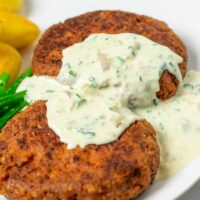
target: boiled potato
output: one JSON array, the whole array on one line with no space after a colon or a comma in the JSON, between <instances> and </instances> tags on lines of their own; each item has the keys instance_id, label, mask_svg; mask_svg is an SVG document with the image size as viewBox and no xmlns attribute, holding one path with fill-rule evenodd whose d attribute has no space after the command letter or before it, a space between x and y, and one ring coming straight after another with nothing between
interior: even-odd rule
<instances>
[{"instance_id":1,"label":"boiled potato","mask_svg":"<svg viewBox=\"0 0 200 200\"><path fill-rule=\"evenodd\" d=\"M0 11L0 42L3 42L9 44L14 47L18 49L28 45L32 44L37 37L38 37L40 32L38 27L33 23L21 16L16 15L8 12L2 11Z\"/></svg>"},{"instance_id":2,"label":"boiled potato","mask_svg":"<svg viewBox=\"0 0 200 200\"><path fill-rule=\"evenodd\" d=\"M11 76L10 82L14 80L17 76L19 72L21 65L21 56L18 51L11 46L0 42L0 74L3 74L1 73L6 72L10 74Z\"/></svg>"},{"instance_id":3,"label":"boiled potato","mask_svg":"<svg viewBox=\"0 0 200 200\"><path fill-rule=\"evenodd\" d=\"M19 12L20 9L22 5L22 2L24 1L20 0L0 0L0 10L9 11L7 12L12 12L16 13Z\"/></svg>"}]
</instances>

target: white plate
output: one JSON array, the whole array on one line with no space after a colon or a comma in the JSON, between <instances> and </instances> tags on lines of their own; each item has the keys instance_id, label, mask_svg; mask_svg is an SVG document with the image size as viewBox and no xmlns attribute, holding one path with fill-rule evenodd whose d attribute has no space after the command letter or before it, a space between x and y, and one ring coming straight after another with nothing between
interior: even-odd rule
<instances>
[{"instance_id":1,"label":"white plate","mask_svg":"<svg viewBox=\"0 0 200 200\"><path fill-rule=\"evenodd\" d=\"M38 24L43 31L51 25L67 18L75 16L88 11L103 9L119 9L148 15L167 22L174 31L184 40L189 52L189 67L200 70L200 28L199 23L200 15L198 1L196 0L169 0L165 1L157 0L83 0L25 0L25 5L22 14L26 16ZM164 181L158 182L152 185L140 198L140 200L171 200L175 199L193 185L200 177L200 157L199 157L178 174ZM23 66L30 66L32 48L29 48L23 51L24 59ZM0 200L4 199L2 196Z\"/></svg>"}]
</instances>

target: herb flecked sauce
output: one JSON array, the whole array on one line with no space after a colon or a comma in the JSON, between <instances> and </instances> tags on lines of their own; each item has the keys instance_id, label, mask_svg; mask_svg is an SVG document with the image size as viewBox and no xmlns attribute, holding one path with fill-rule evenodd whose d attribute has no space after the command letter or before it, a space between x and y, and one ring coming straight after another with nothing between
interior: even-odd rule
<instances>
[{"instance_id":1,"label":"herb flecked sauce","mask_svg":"<svg viewBox=\"0 0 200 200\"><path fill-rule=\"evenodd\" d=\"M200 125L197 124L200 119L200 100L198 100L200 89L200 74L194 71L190 71L183 83L178 65L182 62L182 58L166 47L152 41L140 35L129 33L121 34L96 34L90 35L87 39L80 43L74 45L63 50L62 66L60 72L57 77L39 76L34 76L30 78L26 78L19 87L17 91L27 90L26 100L32 103L38 100L47 100L47 118L49 127L59 136L61 141L67 144L69 149L74 148L78 145L82 148L89 144L95 144L99 145L115 141L128 126L136 120L145 118L153 125L158 132L157 136L161 147L161 161L158 178L166 177L173 174L182 168L200 152L200 146L198 142L200 138ZM179 90L176 96L169 100L161 102L156 98L156 93L159 89L159 80L163 70L167 70L174 74L182 85Z\"/></svg>"}]
</instances>

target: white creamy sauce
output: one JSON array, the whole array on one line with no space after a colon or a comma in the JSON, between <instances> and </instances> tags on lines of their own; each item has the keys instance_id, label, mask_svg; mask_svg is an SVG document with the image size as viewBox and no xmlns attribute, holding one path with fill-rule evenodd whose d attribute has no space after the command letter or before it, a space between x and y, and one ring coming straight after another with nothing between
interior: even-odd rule
<instances>
[{"instance_id":1,"label":"white creamy sauce","mask_svg":"<svg viewBox=\"0 0 200 200\"><path fill-rule=\"evenodd\" d=\"M84 147L88 144L103 144L115 141L124 130L134 121L140 118L134 114L127 108L121 105L119 101L115 101L116 95L112 89L108 88L103 92L96 92L90 95L87 95L85 101L79 107L78 102L80 101L80 97L76 95L72 94L68 97L66 94L62 94L51 99L46 104L48 109L47 116L49 122L51 127L61 138L62 142L67 143L69 148L73 148L77 146Z\"/></svg>"},{"instance_id":2,"label":"white creamy sauce","mask_svg":"<svg viewBox=\"0 0 200 200\"><path fill-rule=\"evenodd\" d=\"M194 71L190 71L178 91L176 96L167 101L161 102L156 98L156 92L159 91L159 80L163 71L167 70L176 76L178 80L182 83L181 73L177 65L182 62L182 58L166 47L158 44L140 35L128 33L114 35L108 34L96 34L89 36L86 40L81 43L76 44L63 50L63 57L61 70L57 77L39 76L35 76L25 79L19 87L17 91L27 90L26 100L32 103L38 100L47 100L47 118L49 127L59 136L61 141L67 144L69 149L77 146L84 147L89 144L104 144L115 141L128 126L136 120L145 118L152 124L157 131L157 135L161 150L161 162L157 178L159 179L172 175L181 169L198 154L200 153L200 147L199 143L200 139L200 74Z\"/></svg>"},{"instance_id":3,"label":"white creamy sauce","mask_svg":"<svg viewBox=\"0 0 200 200\"><path fill-rule=\"evenodd\" d=\"M136 120L142 118L129 109L151 105L157 101L156 93L159 89L159 80L162 73L166 69L175 75L181 83L181 75L177 64L182 63L182 58L166 47L156 43L141 35L127 33L121 34L95 34L90 36L84 41L67 48L63 52L62 66L58 77L39 76L35 76L25 79L18 89L18 91L27 90L26 100L31 103L40 100L48 100L46 104L47 108L47 118L49 127L59 136L61 141L67 144L69 148L75 148L78 144L81 148L89 144L103 144L115 141L128 126Z\"/></svg>"},{"instance_id":4,"label":"white creamy sauce","mask_svg":"<svg viewBox=\"0 0 200 200\"><path fill-rule=\"evenodd\" d=\"M143 36L129 33L123 33L121 34L94 34L88 37L84 42L76 44L64 50L63 53L62 67L60 73L57 78L59 81L68 85L72 85L75 90L80 90L84 92L85 89L91 86L98 89L104 87L114 87L118 89L121 96L125 103L132 107L143 107L152 104L156 99L156 92L159 91L159 80L162 73L166 69L176 76L181 83L182 77L179 69L178 64L182 62L182 58L166 47L152 41Z\"/></svg>"},{"instance_id":5,"label":"white creamy sauce","mask_svg":"<svg viewBox=\"0 0 200 200\"><path fill-rule=\"evenodd\" d=\"M196 156L200 154L200 147L199 143L200 139L200 73L192 70L188 72L188 73L181 88L180 88L175 97L163 102L160 102L157 106L153 106L148 108L135 110L139 116L144 118L149 121L152 125L157 131L158 140L160 144L161 152L161 161L159 170L157 175L157 179L162 179L167 177L173 175L181 169L183 169L186 164L193 160Z\"/></svg>"},{"instance_id":6,"label":"white creamy sauce","mask_svg":"<svg viewBox=\"0 0 200 200\"><path fill-rule=\"evenodd\" d=\"M88 144L103 144L115 141L121 134L131 123L140 118L124 105L118 90L112 87L108 87L101 90L89 87L80 93L80 91L72 89L72 86L63 85L54 78L46 76L34 76L25 79L22 84L18 87L17 91L22 91L27 90L26 99L28 102L32 103L38 100L48 100L46 104L47 108L47 118L49 127L59 136L61 141L67 144L69 149L74 148L78 145L83 148Z\"/></svg>"}]
</instances>

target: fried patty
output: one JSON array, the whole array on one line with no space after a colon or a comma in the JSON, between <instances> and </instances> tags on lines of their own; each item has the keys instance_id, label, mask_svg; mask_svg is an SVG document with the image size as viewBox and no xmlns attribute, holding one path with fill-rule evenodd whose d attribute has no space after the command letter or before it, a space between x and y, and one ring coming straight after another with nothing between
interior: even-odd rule
<instances>
[{"instance_id":1,"label":"fried patty","mask_svg":"<svg viewBox=\"0 0 200 200\"><path fill-rule=\"evenodd\" d=\"M67 145L60 142L59 138L48 126L46 115L46 107L44 101L39 101L29 107L24 111L18 114L4 127L0 136L0 193L4 194L9 200L123 200L134 199L149 186L155 176L159 162L159 148L156 141L155 132L153 128L147 121L143 120L137 121L127 128L118 140L112 143L103 145L89 145L82 149L78 147L71 150L67 150Z\"/></svg>"},{"instance_id":2,"label":"fried patty","mask_svg":"<svg viewBox=\"0 0 200 200\"><path fill-rule=\"evenodd\" d=\"M96 11L94 12L90 12L67 20L63 23L60 23L49 28L42 37L39 42L35 49L32 63L33 69L35 74L40 75L46 75L55 76L59 73L62 63L62 50L69 46L82 41L86 38L93 33L107 33L114 34L127 32L140 34L156 42L166 46L178 54L183 58L183 63L179 65L183 78L186 73L187 56L187 52L185 47L183 43L175 33L168 27L166 23L157 20L149 17L126 12L118 11ZM175 94L179 83L175 76L166 71L162 75L160 79L160 91L157 92L157 97L161 99L167 99Z\"/></svg>"},{"instance_id":3,"label":"fried patty","mask_svg":"<svg viewBox=\"0 0 200 200\"><path fill-rule=\"evenodd\" d=\"M145 120L139 120L134 123L122 133L119 139L115 142L103 145L88 145L82 149L78 147L71 150L67 150L67 145L60 142L59 138L48 126L46 115L46 107L44 101L39 101L18 114L11 120L7 124L2 131L0 138L0 193L4 194L9 200L110 200L123 200L134 199L150 185L156 173L159 163L159 147L156 141L155 129ZM92 33L116 33L131 32L141 34L159 43L167 46L177 53L182 56L184 60L180 67L183 77L186 73L187 53L185 47L181 41L166 24L157 20L144 16L118 11L99 11L89 13L67 20L63 23L58 24L53 26L45 32L35 49L33 60L33 70L36 75L47 75L54 76L58 74L61 67L62 50L69 46L82 41ZM160 80L160 91L156 94L159 98L164 99L168 98L176 92L178 82L173 75L165 71Z\"/></svg>"}]
</instances>

